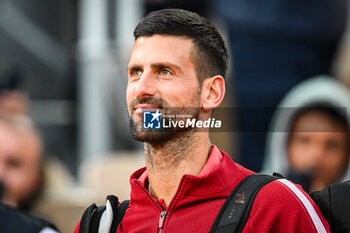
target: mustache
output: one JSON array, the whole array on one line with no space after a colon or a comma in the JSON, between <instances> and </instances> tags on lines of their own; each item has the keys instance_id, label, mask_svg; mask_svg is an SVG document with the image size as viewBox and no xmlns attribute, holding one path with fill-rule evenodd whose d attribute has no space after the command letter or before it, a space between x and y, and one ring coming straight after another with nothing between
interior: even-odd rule
<instances>
[{"instance_id":1,"label":"mustache","mask_svg":"<svg viewBox=\"0 0 350 233\"><path fill-rule=\"evenodd\" d=\"M156 106L156 107L162 109L164 105L164 101L161 99L150 96L140 99L138 96L135 100L134 99L130 105L131 109L135 109L135 107L139 104L148 104Z\"/></svg>"}]
</instances>

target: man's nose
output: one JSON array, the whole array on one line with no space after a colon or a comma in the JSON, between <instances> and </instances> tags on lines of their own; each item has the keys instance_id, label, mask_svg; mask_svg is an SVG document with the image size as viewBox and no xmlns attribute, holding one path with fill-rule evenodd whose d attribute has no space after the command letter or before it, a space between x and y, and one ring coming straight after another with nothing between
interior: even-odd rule
<instances>
[{"instance_id":1,"label":"man's nose","mask_svg":"<svg viewBox=\"0 0 350 233\"><path fill-rule=\"evenodd\" d=\"M156 84L156 80L153 74L150 72L145 71L141 76L137 83L136 87L136 91L137 97L141 99L150 96L154 96L157 91Z\"/></svg>"},{"instance_id":2,"label":"man's nose","mask_svg":"<svg viewBox=\"0 0 350 233\"><path fill-rule=\"evenodd\" d=\"M311 159L313 162L315 167L317 166L320 161L324 156L324 151L322 147L323 146L318 145L314 145L310 150Z\"/></svg>"}]
</instances>

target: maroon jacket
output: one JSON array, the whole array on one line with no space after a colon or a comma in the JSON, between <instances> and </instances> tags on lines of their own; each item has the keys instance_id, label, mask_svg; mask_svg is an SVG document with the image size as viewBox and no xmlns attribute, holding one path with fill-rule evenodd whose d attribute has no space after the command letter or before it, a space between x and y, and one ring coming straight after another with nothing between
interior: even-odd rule
<instances>
[{"instance_id":1,"label":"maroon jacket","mask_svg":"<svg viewBox=\"0 0 350 233\"><path fill-rule=\"evenodd\" d=\"M137 171L130 177L131 189L131 195L130 204L121 223L118 228L118 233L127 232L142 232L197 233L209 232L212 225L223 203L237 184L244 178L254 173L233 162L229 156L213 145L211 153L207 162L199 176L183 175L176 193L167 209L164 206L162 200L155 200L149 193L146 187L148 181L146 167ZM266 185L259 191L253 204L251 212L243 232L330 232L328 224L321 214L319 209L311 199L301 188L286 180L275 180ZM79 224L74 232L78 233Z\"/></svg>"}]
</instances>

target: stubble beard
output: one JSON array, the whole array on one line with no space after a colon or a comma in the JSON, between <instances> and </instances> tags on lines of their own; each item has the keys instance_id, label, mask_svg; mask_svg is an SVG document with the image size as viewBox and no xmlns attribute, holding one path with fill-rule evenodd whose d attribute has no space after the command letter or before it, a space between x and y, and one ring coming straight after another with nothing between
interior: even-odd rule
<instances>
[{"instance_id":1,"label":"stubble beard","mask_svg":"<svg viewBox=\"0 0 350 233\"><path fill-rule=\"evenodd\" d=\"M169 104L165 101L161 99L156 99L152 97L148 97L142 100L137 99L130 104L129 109L129 121L130 131L134 139L143 142L151 144L161 144L165 143L169 141L176 141L183 137L188 137L194 133L194 129L189 127L189 128L172 127L166 128L161 127L160 129L144 129L143 126L142 115L136 115L132 109L138 103L145 103L154 105L158 107L163 116L175 115L189 115L193 118L198 119L200 111L199 105L198 103L198 108L194 108L174 107L176 108L169 107ZM198 96L194 96L192 101L198 101ZM167 118L162 117L167 121ZM180 119L175 119L176 120Z\"/></svg>"}]
</instances>

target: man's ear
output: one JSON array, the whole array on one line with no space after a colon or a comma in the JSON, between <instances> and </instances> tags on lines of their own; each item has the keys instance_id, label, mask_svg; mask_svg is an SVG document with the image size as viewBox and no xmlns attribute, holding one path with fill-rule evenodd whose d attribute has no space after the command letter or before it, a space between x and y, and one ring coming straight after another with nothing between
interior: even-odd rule
<instances>
[{"instance_id":1,"label":"man's ear","mask_svg":"<svg viewBox=\"0 0 350 233\"><path fill-rule=\"evenodd\" d=\"M221 104L225 95L225 81L223 77L219 75L208 78L206 79L205 79L202 84L201 100L201 106L204 111L208 111L217 107Z\"/></svg>"}]
</instances>

